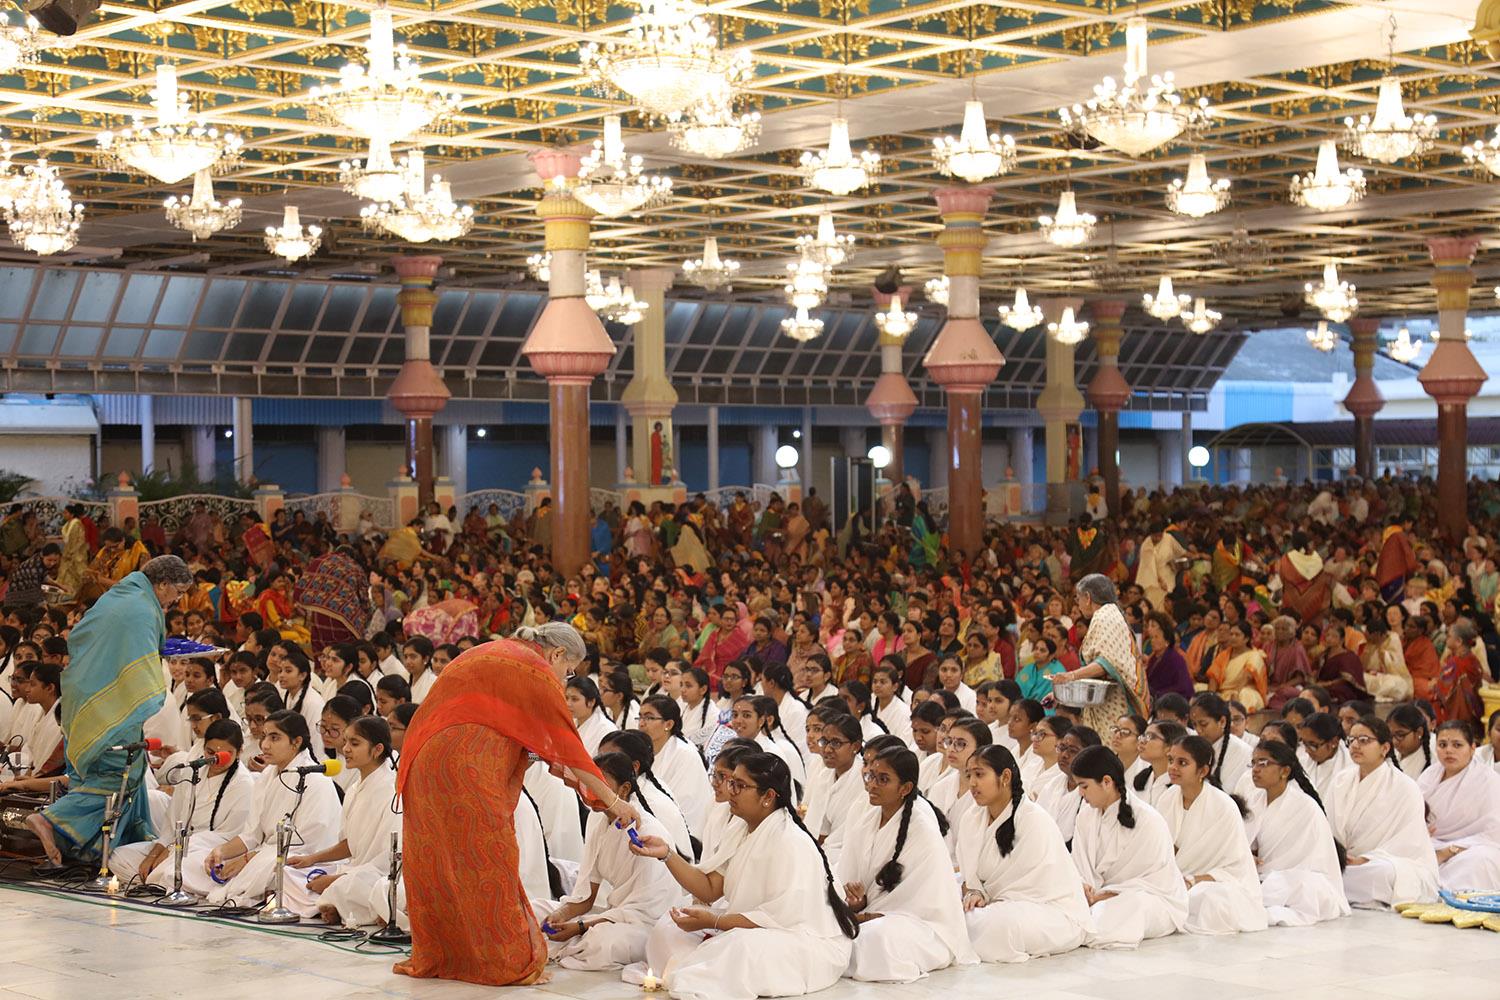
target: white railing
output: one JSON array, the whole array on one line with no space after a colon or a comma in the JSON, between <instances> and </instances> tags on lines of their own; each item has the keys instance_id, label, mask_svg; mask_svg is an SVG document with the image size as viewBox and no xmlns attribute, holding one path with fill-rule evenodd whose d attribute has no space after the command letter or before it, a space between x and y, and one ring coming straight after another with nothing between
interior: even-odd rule
<instances>
[{"instance_id":1,"label":"white railing","mask_svg":"<svg viewBox=\"0 0 1500 1000\"><path fill-rule=\"evenodd\" d=\"M341 519L343 507L343 493L335 491L308 495L289 496L284 501L284 509L288 512L288 516L298 511L302 512L308 521L315 521L317 514L322 513L328 522L337 528Z\"/></svg>"},{"instance_id":2,"label":"white railing","mask_svg":"<svg viewBox=\"0 0 1500 1000\"><path fill-rule=\"evenodd\" d=\"M616 490L601 488L590 488L589 493L589 501L591 509L596 512L603 510L609 502L613 502L617 507L623 508L626 504L623 494Z\"/></svg>"},{"instance_id":3,"label":"white railing","mask_svg":"<svg viewBox=\"0 0 1500 1000\"><path fill-rule=\"evenodd\" d=\"M107 513L108 506L105 502L80 500L59 496L37 496L18 499L0 506L0 520L4 520L19 512L30 512L35 514L42 532L49 536L57 536L61 530L64 511L67 506L76 504L84 507L86 512L97 520L103 514Z\"/></svg>"},{"instance_id":4,"label":"white railing","mask_svg":"<svg viewBox=\"0 0 1500 1000\"><path fill-rule=\"evenodd\" d=\"M139 506L141 520L152 517L158 521L168 537L175 535L194 513L195 506L201 502L205 505L207 512L231 529L235 527L239 517L245 513L255 513L256 508L254 500L210 494L188 494L162 500L142 502Z\"/></svg>"}]
</instances>

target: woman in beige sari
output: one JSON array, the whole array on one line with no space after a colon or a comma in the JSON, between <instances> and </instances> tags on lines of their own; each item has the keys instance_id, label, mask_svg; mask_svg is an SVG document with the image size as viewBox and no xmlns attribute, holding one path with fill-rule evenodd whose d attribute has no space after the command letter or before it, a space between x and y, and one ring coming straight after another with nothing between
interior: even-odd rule
<instances>
[{"instance_id":1,"label":"woman in beige sari","mask_svg":"<svg viewBox=\"0 0 1500 1000\"><path fill-rule=\"evenodd\" d=\"M1251 625L1242 619L1226 626L1228 637L1228 657L1215 660L1208 673L1209 689L1216 691L1227 701L1238 701L1245 706L1247 713L1257 712L1265 706L1268 687L1268 673L1264 652L1251 646Z\"/></svg>"},{"instance_id":2,"label":"woman in beige sari","mask_svg":"<svg viewBox=\"0 0 1500 1000\"><path fill-rule=\"evenodd\" d=\"M1080 650L1081 668L1052 675L1050 679L1055 687L1072 680L1085 679L1107 680L1113 682L1108 694L1102 703L1083 707L1083 723L1098 732L1107 732L1121 715L1133 714L1148 717L1150 710L1150 698L1145 676L1138 668L1136 642L1116 602L1117 594L1113 583L1104 574L1088 574L1076 584L1075 595L1079 616L1088 620L1088 628Z\"/></svg>"},{"instance_id":3,"label":"woman in beige sari","mask_svg":"<svg viewBox=\"0 0 1500 1000\"><path fill-rule=\"evenodd\" d=\"M1366 689L1377 702L1401 702L1414 697L1414 683L1406 663L1400 637L1390 631L1383 615L1372 615L1366 626L1367 642L1359 653L1364 669Z\"/></svg>"}]
</instances>

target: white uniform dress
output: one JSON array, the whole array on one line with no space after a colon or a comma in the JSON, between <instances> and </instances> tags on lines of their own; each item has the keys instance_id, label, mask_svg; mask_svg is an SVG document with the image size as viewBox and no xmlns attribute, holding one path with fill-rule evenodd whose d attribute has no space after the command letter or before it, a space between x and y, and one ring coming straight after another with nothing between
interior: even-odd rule
<instances>
[{"instance_id":1,"label":"white uniform dress","mask_svg":"<svg viewBox=\"0 0 1500 1000\"><path fill-rule=\"evenodd\" d=\"M822 839L822 847L831 867L836 866L844 846L850 822L863 812L874 807L870 806L864 786L861 768L857 762L835 779L815 806L809 807L804 823L813 835Z\"/></svg>"},{"instance_id":2,"label":"white uniform dress","mask_svg":"<svg viewBox=\"0 0 1500 1000\"><path fill-rule=\"evenodd\" d=\"M171 850L178 822L186 822L189 835L189 850L196 848L206 851L223 842L244 826L248 817L257 776L238 762L221 774L202 776L195 793L189 784L171 796L164 822L157 827L159 834L157 840L121 845L112 850L110 864L112 870L125 885L138 873L140 865L157 842ZM172 887L174 866L169 856L155 867L147 882L168 889Z\"/></svg>"},{"instance_id":3,"label":"white uniform dress","mask_svg":"<svg viewBox=\"0 0 1500 1000\"><path fill-rule=\"evenodd\" d=\"M714 801L714 795L702 757L692 743L671 736L656 755L651 771L670 791L685 819L690 833L701 840L708 807Z\"/></svg>"},{"instance_id":4,"label":"white uniform dress","mask_svg":"<svg viewBox=\"0 0 1500 1000\"><path fill-rule=\"evenodd\" d=\"M915 743L910 720L911 706L907 701L899 697L893 697L884 708L877 707L875 713L890 734L898 737L911 749L915 751Z\"/></svg>"},{"instance_id":5,"label":"white uniform dress","mask_svg":"<svg viewBox=\"0 0 1500 1000\"><path fill-rule=\"evenodd\" d=\"M532 797L541 816L550 856L555 860L565 861L576 867L583 855L583 824L577 795L561 779L550 773L548 765L541 761L533 761L528 767L523 780L523 786Z\"/></svg>"},{"instance_id":6,"label":"white uniform dress","mask_svg":"<svg viewBox=\"0 0 1500 1000\"><path fill-rule=\"evenodd\" d=\"M1024 797L991 821L987 810L977 809L966 815L957 837L957 859L966 889L983 895L987 904L969 911L965 916L971 940L980 959L989 962L1020 962L1076 949L1086 942L1092 923L1081 880L1058 829L1042 808ZM1009 855L1001 856L995 835L1014 810L1015 835Z\"/></svg>"},{"instance_id":7,"label":"white uniform dress","mask_svg":"<svg viewBox=\"0 0 1500 1000\"><path fill-rule=\"evenodd\" d=\"M801 787L805 795L808 777L808 769L804 761L805 750L800 752L796 746L778 734L774 736L762 734L755 741L767 752L774 753L786 763L795 785ZM795 787L794 796L798 795Z\"/></svg>"},{"instance_id":8,"label":"white uniform dress","mask_svg":"<svg viewBox=\"0 0 1500 1000\"><path fill-rule=\"evenodd\" d=\"M618 729L601 708L596 707L595 711L588 716L583 722L577 725L577 729L579 737L590 757L598 755L599 751L599 745L605 735Z\"/></svg>"},{"instance_id":9,"label":"white uniform dress","mask_svg":"<svg viewBox=\"0 0 1500 1000\"><path fill-rule=\"evenodd\" d=\"M323 699L310 685L304 698L300 692L292 693L285 692L278 686L277 691L281 693L287 709L297 711L307 722L310 734L309 745L314 760L321 761L327 758L320 731L321 717L325 704Z\"/></svg>"},{"instance_id":10,"label":"white uniform dress","mask_svg":"<svg viewBox=\"0 0 1500 1000\"><path fill-rule=\"evenodd\" d=\"M1332 829L1351 857L1366 857L1366 863L1346 866L1343 879L1347 898L1352 905L1383 909L1399 902L1435 902L1439 883L1437 863L1425 822L1425 806L1420 789L1401 770L1387 761L1362 779L1357 765L1344 770L1333 780L1329 796L1324 799Z\"/></svg>"},{"instance_id":11,"label":"white uniform dress","mask_svg":"<svg viewBox=\"0 0 1500 1000\"><path fill-rule=\"evenodd\" d=\"M677 852L689 861L695 859L688 825L678 805L669 792L658 786L649 778L641 777L637 794L650 813L654 815L667 832L667 838Z\"/></svg>"},{"instance_id":12,"label":"white uniform dress","mask_svg":"<svg viewBox=\"0 0 1500 1000\"><path fill-rule=\"evenodd\" d=\"M1442 764L1435 764L1417 781L1426 801L1431 820L1432 844L1436 850L1456 846L1465 848L1439 866L1438 877L1441 888L1457 891L1500 887L1500 774L1476 758L1458 774L1444 781Z\"/></svg>"},{"instance_id":13,"label":"white uniform dress","mask_svg":"<svg viewBox=\"0 0 1500 1000\"><path fill-rule=\"evenodd\" d=\"M1271 925L1304 926L1349 915L1350 909L1345 895L1333 834L1322 808L1295 783L1289 783L1285 791L1268 805L1264 791L1254 787L1244 797L1251 816L1245 821L1255 855L1258 859L1263 901Z\"/></svg>"},{"instance_id":14,"label":"white uniform dress","mask_svg":"<svg viewBox=\"0 0 1500 1000\"><path fill-rule=\"evenodd\" d=\"M1102 812L1089 806L1080 812L1072 847L1073 860L1085 884L1098 892L1116 893L1113 897L1090 906L1094 928L1087 943L1096 948L1136 948L1145 939L1161 937L1184 930L1189 912L1187 891L1176 861L1171 832L1159 813L1132 793L1128 800L1135 818L1132 828L1122 825L1119 818L1119 801Z\"/></svg>"},{"instance_id":15,"label":"white uniform dress","mask_svg":"<svg viewBox=\"0 0 1500 1000\"><path fill-rule=\"evenodd\" d=\"M1240 781L1249 771L1252 747L1248 743L1231 733L1222 754L1223 764L1219 771L1221 789L1234 790ZM1215 768L1219 763L1221 741L1213 744Z\"/></svg>"},{"instance_id":16,"label":"white uniform dress","mask_svg":"<svg viewBox=\"0 0 1500 1000\"><path fill-rule=\"evenodd\" d=\"M683 734L691 743L700 748L705 745L718 725L718 708L706 697L696 706L690 706L680 699L678 703L682 720Z\"/></svg>"},{"instance_id":17,"label":"white uniform dress","mask_svg":"<svg viewBox=\"0 0 1500 1000\"><path fill-rule=\"evenodd\" d=\"M1313 763L1309 757L1305 757L1299 748L1299 754L1303 768L1325 806L1329 805L1334 780L1338 775L1355 766L1346 746L1341 742L1332 756L1321 764Z\"/></svg>"},{"instance_id":18,"label":"white uniform dress","mask_svg":"<svg viewBox=\"0 0 1500 1000\"><path fill-rule=\"evenodd\" d=\"M345 918L345 910L362 910L374 887L386 889L389 877L392 834L401 832L401 816L393 810L396 769L387 761L365 777L355 771L357 778L346 791L341 811L343 834L351 856L341 861L320 862L307 869L288 869L283 905L306 917L316 916L321 905L333 907ZM319 868L327 874L340 876L320 895L307 888L308 871Z\"/></svg>"},{"instance_id":19,"label":"white uniform dress","mask_svg":"<svg viewBox=\"0 0 1500 1000\"><path fill-rule=\"evenodd\" d=\"M1188 889L1189 913L1186 929L1190 933L1216 935L1267 929L1268 919L1262 897L1261 884L1239 809L1228 794L1206 782L1191 806L1185 808L1180 787L1174 786L1164 795L1159 810L1173 835L1178 869L1186 876L1211 875L1212 881L1201 881Z\"/></svg>"}]
</instances>

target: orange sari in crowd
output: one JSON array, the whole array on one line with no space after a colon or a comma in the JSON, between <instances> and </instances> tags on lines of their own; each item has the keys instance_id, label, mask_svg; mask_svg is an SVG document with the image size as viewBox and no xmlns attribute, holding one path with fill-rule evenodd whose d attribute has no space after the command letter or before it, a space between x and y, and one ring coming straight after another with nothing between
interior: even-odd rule
<instances>
[{"instance_id":1,"label":"orange sari in crowd","mask_svg":"<svg viewBox=\"0 0 1500 1000\"><path fill-rule=\"evenodd\" d=\"M547 948L521 882L513 816L531 753L550 763L599 773L579 738L563 697L563 688L533 644L500 639L473 648L452 661L439 676L409 727L396 785L403 802L404 876L413 941L411 957L395 966L394 972L418 978L445 978L485 985L527 985L535 982L547 963Z\"/></svg>"}]
</instances>

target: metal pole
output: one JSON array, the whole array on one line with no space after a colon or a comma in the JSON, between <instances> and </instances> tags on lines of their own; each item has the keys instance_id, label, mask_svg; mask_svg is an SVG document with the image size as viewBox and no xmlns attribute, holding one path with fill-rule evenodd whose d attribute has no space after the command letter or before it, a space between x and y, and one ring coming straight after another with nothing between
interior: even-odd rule
<instances>
[{"instance_id":1,"label":"metal pole","mask_svg":"<svg viewBox=\"0 0 1500 1000\"><path fill-rule=\"evenodd\" d=\"M290 831L288 821L284 818L278 821L276 832L277 841L276 848L277 852L274 879L275 891L268 897L264 906L257 916L257 922L272 924L287 924L299 922L300 916L284 906L285 872L285 863L290 840Z\"/></svg>"}]
</instances>

